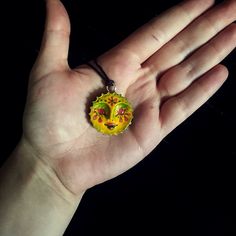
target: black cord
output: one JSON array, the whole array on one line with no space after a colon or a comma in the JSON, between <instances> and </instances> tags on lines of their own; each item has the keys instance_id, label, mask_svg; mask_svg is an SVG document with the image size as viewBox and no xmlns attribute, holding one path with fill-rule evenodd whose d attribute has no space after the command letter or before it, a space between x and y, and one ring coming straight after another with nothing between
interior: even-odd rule
<instances>
[{"instance_id":1,"label":"black cord","mask_svg":"<svg viewBox=\"0 0 236 236\"><path fill-rule=\"evenodd\" d=\"M104 80L105 84L105 86L111 87L115 85L115 82L108 77L103 69L98 63L96 59L94 60L93 60L89 62L85 63L97 72L100 77Z\"/></svg>"}]
</instances>

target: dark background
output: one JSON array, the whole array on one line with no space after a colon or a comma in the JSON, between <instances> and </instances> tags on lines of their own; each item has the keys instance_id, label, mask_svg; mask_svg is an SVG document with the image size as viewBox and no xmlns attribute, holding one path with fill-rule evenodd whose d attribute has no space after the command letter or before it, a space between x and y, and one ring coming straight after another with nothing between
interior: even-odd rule
<instances>
[{"instance_id":1,"label":"dark background","mask_svg":"<svg viewBox=\"0 0 236 236\"><path fill-rule=\"evenodd\" d=\"M87 191L65 234L66 236L79 235L163 235L233 235L236 231L236 219L235 215L236 205L235 183L236 179L235 167L236 149L235 143L236 119L236 52L234 51L223 62L228 68L230 73L229 78L219 91L204 105L187 120L166 137L156 149L145 159L133 168L122 175ZM1 163L8 157L20 138L22 128L21 124L27 89L28 76L38 52L44 24L45 9L43 0L25 1L18 1L14 0L1 5L1 12L7 15L1 18L1 68L2 72L1 85L1 116L2 152ZM113 46L127 36L138 27L171 6L181 1L147 0L138 2L124 1L93 1L65 0L64 2L71 18L72 29L69 62L72 67L97 56Z\"/></svg>"}]
</instances>

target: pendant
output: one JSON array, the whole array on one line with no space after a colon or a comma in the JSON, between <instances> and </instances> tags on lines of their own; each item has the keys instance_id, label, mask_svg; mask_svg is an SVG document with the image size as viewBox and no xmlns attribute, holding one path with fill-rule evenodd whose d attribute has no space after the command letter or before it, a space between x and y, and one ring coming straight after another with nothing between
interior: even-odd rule
<instances>
[{"instance_id":1,"label":"pendant","mask_svg":"<svg viewBox=\"0 0 236 236\"><path fill-rule=\"evenodd\" d=\"M90 120L94 128L99 132L109 135L117 135L121 133L128 128L132 121L133 117L133 109L131 105L126 98L121 95L116 93L116 89L115 82L108 77L103 69L97 61L98 60L93 60L87 63L87 65L96 71L98 75L102 78L105 84L107 90L107 94L101 94L96 100L92 102L92 107L91 105L90 110L89 117L90 115Z\"/></svg>"},{"instance_id":2,"label":"pendant","mask_svg":"<svg viewBox=\"0 0 236 236\"><path fill-rule=\"evenodd\" d=\"M119 94L114 91L110 92L109 89L106 94L101 94L96 100L92 102L92 107L91 105L90 110L89 117L90 115L90 120L94 128L99 132L109 135L117 135L121 133L128 128L132 121L133 117L133 110L131 105L126 98Z\"/></svg>"}]
</instances>

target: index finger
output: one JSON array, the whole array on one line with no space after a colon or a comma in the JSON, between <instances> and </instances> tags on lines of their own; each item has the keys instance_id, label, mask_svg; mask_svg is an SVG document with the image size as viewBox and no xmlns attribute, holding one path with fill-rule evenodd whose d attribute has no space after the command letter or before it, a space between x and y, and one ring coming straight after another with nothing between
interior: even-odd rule
<instances>
[{"instance_id":1,"label":"index finger","mask_svg":"<svg viewBox=\"0 0 236 236\"><path fill-rule=\"evenodd\" d=\"M168 10L162 14L141 27L118 45L115 50L120 50L125 51L129 54L134 55L139 59L138 63L141 64L148 58L153 54L166 43L170 40L182 30L196 18L213 5L214 0L186 0Z\"/></svg>"}]
</instances>

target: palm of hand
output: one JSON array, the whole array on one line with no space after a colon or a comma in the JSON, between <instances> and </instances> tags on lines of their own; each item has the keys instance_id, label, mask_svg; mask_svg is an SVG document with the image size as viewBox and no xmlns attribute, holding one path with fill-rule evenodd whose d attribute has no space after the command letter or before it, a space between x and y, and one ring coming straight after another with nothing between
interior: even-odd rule
<instances>
[{"instance_id":1,"label":"palm of hand","mask_svg":"<svg viewBox=\"0 0 236 236\"><path fill-rule=\"evenodd\" d=\"M104 87L100 77L90 68L84 66L71 70L67 64L67 57L69 41L69 21L65 9L59 1L48 0L48 17L41 51L31 75L29 94L24 119L24 139L33 148L35 155L41 159L55 171L60 180L70 191L77 193L97 184L116 176L130 168L142 159L172 130L182 122L207 100L221 85L227 77L227 71L225 67L217 64L235 47L235 25L227 26L236 19L234 13L235 1L229 1L203 15L199 20L190 24L194 19L212 5L211 1L202 1L201 5L193 1L185 1L162 16L140 29L115 48L100 57L99 62L109 77L115 81L118 91L130 101L134 109L134 119L132 124L124 133L117 136L108 136L97 132L89 122L88 114L91 103L101 92ZM212 23L224 11L225 18L221 19L221 24L209 26L210 18ZM186 10L189 14L186 19ZM221 30L217 37L213 38ZM200 33L201 37L195 37ZM193 39L189 45L189 39ZM179 25L175 26L177 20Z\"/></svg>"},{"instance_id":2,"label":"palm of hand","mask_svg":"<svg viewBox=\"0 0 236 236\"><path fill-rule=\"evenodd\" d=\"M131 126L124 133L117 136L110 136L99 133L92 127L88 118L88 109L94 94L99 95L100 91L103 86L101 80L96 73L89 68L83 67L77 69L73 71L55 72L50 74L34 83L31 88L28 97L24 120L24 136L30 143L39 156L55 168L61 179L68 188L76 192L78 188L87 188L117 175L125 171L139 161L155 147L157 142L161 140L160 122L158 121L159 103L159 99L156 90L155 79L145 84L145 79L136 76L133 68L126 67L126 70L123 65L119 69L118 74L122 75L120 83L117 79L117 85L121 85L125 89L124 93L134 106L134 120ZM84 187L76 183L81 183L81 178L84 178ZM132 82L132 85L126 84Z\"/></svg>"}]
</instances>

